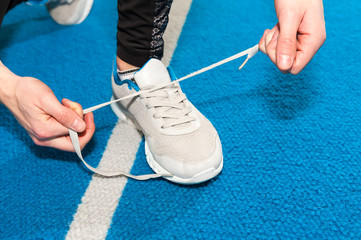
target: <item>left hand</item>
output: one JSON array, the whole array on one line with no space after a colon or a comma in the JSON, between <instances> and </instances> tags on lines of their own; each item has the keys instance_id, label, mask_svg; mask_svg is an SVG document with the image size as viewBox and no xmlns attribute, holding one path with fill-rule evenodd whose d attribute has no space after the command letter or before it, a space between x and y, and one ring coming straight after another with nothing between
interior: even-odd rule
<instances>
[{"instance_id":1,"label":"left hand","mask_svg":"<svg viewBox=\"0 0 361 240\"><path fill-rule=\"evenodd\" d=\"M266 29L259 43L259 47L262 52L269 56L272 62L284 73L298 74L309 62L326 40L326 34L322 0L274 0L276 12L279 21L272 30Z\"/></svg>"}]
</instances>

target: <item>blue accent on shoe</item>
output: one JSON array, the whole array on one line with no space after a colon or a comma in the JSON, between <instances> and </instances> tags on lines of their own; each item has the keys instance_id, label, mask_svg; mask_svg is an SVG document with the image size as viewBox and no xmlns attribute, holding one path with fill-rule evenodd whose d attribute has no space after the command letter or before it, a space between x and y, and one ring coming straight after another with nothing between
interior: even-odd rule
<instances>
[{"instance_id":1,"label":"blue accent on shoe","mask_svg":"<svg viewBox=\"0 0 361 240\"><path fill-rule=\"evenodd\" d=\"M116 67L115 66L113 74L114 76L114 82L118 85L120 86L126 83L128 84L128 89L131 90L132 90L132 88L136 91L138 92L140 89L137 85L137 84L133 82L134 81L128 79L122 80L119 78Z\"/></svg>"}]
</instances>

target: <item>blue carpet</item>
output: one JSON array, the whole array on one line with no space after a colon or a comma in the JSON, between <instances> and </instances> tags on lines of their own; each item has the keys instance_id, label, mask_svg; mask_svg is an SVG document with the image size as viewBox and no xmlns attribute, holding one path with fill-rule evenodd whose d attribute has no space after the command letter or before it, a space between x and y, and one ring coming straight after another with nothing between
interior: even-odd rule
<instances>
[{"instance_id":1,"label":"blue carpet","mask_svg":"<svg viewBox=\"0 0 361 240\"><path fill-rule=\"evenodd\" d=\"M361 239L361 155L360 151L361 111L361 49L357 46L361 35L360 13L361 5L355 0L345 1L325 0L325 16L328 36L325 44L307 68L298 76L284 75L278 72L266 56L260 53L249 62L242 71L236 70L243 60L236 61L182 83L182 88L194 105L212 121L219 133L223 146L225 166L221 175L215 179L199 186L184 187L160 179L144 182L129 180L113 219L107 239L350 239ZM50 86L59 98L66 97L81 103L86 107L108 100L110 95L109 73L115 48L116 5L107 1L96 1L89 19L79 26L61 27L52 22L43 8L20 6L8 14L0 31L0 56L5 65L18 74L37 77ZM62 239L91 178L74 155L34 146L30 139L4 107L0 107L0 133L2 140L0 155L0 239ZM179 77L252 46L257 43L265 28L271 28L277 22L272 1L195 0L190 11L171 64ZM116 120L109 107L94 114L98 131L86 151L87 159L99 160ZM131 173L144 173L150 171L144 160L143 142Z\"/></svg>"},{"instance_id":2,"label":"blue carpet","mask_svg":"<svg viewBox=\"0 0 361 240\"><path fill-rule=\"evenodd\" d=\"M82 24L77 26L65 27L55 24L50 18L44 7L31 7L24 4L17 7L6 16L0 31L0 58L7 67L19 75L36 77L46 83L55 93L59 99L65 97L80 103L86 108L110 99L111 93L110 76L116 41L115 40L117 16L115 4L103 1L95 1L92 11L88 19ZM68 230L74 214L89 183L92 174L84 169L76 155L55 150L35 146L27 134L5 108L1 105L0 110L1 119L0 124L1 145L0 156L0 239L63 239ZM110 108L106 108L95 113L95 119L97 131L85 153L94 166L101 157L116 120Z\"/></svg>"}]
</instances>

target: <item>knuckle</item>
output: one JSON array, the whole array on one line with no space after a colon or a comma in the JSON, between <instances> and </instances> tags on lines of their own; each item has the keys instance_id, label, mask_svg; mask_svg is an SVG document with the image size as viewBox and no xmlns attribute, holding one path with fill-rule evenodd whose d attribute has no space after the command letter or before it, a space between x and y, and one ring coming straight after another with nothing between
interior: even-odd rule
<instances>
[{"instance_id":1,"label":"knuckle","mask_svg":"<svg viewBox=\"0 0 361 240\"><path fill-rule=\"evenodd\" d=\"M49 99L47 95L45 93L43 96L42 94L39 98L39 101L42 106L47 105L49 103Z\"/></svg>"},{"instance_id":2,"label":"knuckle","mask_svg":"<svg viewBox=\"0 0 361 240\"><path fill-rule=\"evenodd\" d=\"M292 75L296 75L300 73L302 69L302 68L299 67L299 66L295 66L291 68L293 69L290 70L290 72Z\"/></svg>"},{"instance_id":3,"label":"knuckle","mask_svg":"<svg viewBox=\"0 0 361 240\"><path fill-rule=\"evenodd\" d=\"M31 137L34 143L35 144L39 146L43 146L46 144L42 141L41 141L36 137Z\"/></svg>"},{"instance_id":4,"label":"knuckle","mask_svg":"<svg viewBox=\"0 0 361 240\"><path fill-rule=\"evenodd\" d=\"M45 140L51 138L51 135L45 130L41 128L37 128L33 130L35 137L40 140Z\"/></svg>"},{"instance_id":5,"label":"knuckle","mask_svg":"<svg viewBox=\"0 0 361 240\"><path fill-rule=\"evenodd\" d=\"M34 123L36 124L32 124L30 127L32 135L37 139L41 141L42 140L46 140L52 137L51 133L50 133L44 125L39 123Z\"/></svg>"},{"instance_id":6,"label":"knuckle","mask_svg":"<svg viewBox=\"0 0 361 240\"><path fill-rule=\"evenodd\" d=\"M296 39L295 39L288 37L282 37L284 38L280 38L279 41L282 46L283 44L283 47L293 47L296 43Z\"/></svg>"},{"instance_id":7,"label":"knuckle","mask_svg":"<svg viewBox=\"0 0 361 240\"><path fill-rule=\"evenodd\" d=\"M293 75L296 75L300 72L293 70L292 70L289 72Z\"/></svg>"}]
</instances>

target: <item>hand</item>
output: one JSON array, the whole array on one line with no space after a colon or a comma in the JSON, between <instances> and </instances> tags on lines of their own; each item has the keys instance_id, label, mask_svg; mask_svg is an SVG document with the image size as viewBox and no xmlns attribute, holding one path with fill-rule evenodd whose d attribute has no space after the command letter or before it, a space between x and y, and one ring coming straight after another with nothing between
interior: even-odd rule
<instances>
[{"instance_id":1,"label":"hand","mask_svg":"<svg viewBox=\"0 0 361 240\"><path fill-rule=\"evenodd\" d=\"M88 143L94 134L95 128L93 114L89 113L85 115L83 121L83 113L81 105L64 98L61 104L57 99L51 89L42 82L34 78L17 76L14 88L14 93L12 97L6 99L5 104L9 109L18 121L27 131L36 145L51 147L66 151L74 151L68 132L68 127L80 133L79 138L80 144L82 149Z\"/></svg>"},{"instance_id":2,"label":"hand","mask_svg":"<svg viewBox=\"0 0 361 240\"><path fill-rule=\"evenodd\" d=\"M309 62L323 44L326 38L326 34L322 0L275 0L275 7L277 16L279 21L272 30L266 29L259 43L260 50L264 53L268 55L272 62L284 73L298 74Z\"/></svg>"}]
</instances>

